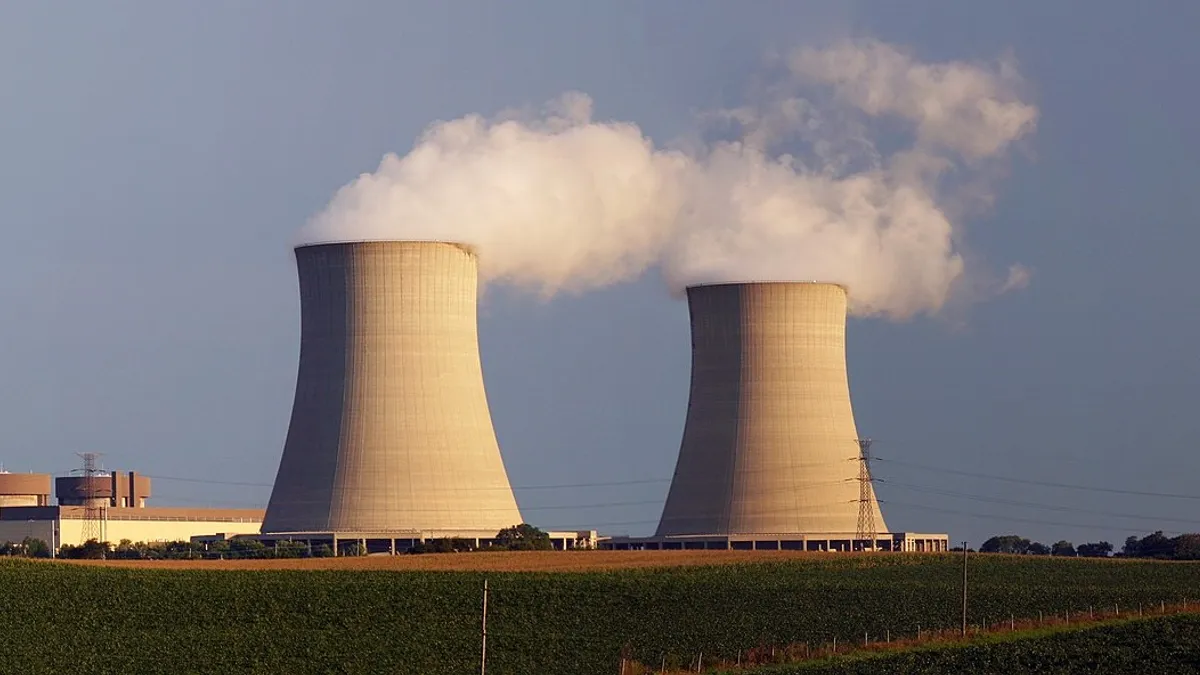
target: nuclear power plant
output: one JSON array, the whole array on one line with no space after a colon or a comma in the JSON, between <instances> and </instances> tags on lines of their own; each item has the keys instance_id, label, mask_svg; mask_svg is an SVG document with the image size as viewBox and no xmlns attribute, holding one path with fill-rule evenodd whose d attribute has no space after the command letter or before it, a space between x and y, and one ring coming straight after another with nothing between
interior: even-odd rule
<instances>
[{"instance_id":1,"label":"nuclear power plant","mask_svg":"<svg viewBox=\"0 0 1200 675\"><path fill-rule=\"evenodd\" d=\"M378 532L417 531L494 532L522 522L498 447L485 393L477 336L477 261L470 249L452 243L391 241L308 245L296 248L301 304L300 362L293 410L283 454L263 524L263 532Z\"/></svg>"},{"instance_id":2,"label":"nuclear power plant","mask_svg":"<svg viewBox=\"0 0 1200 675\"><path fill-rule=\"evenodd\" d=\"M840 285L824 283L760 282L697 285L687 288L692 340L691 383L683 437L666 502L654 537L613 539L603 545L616 548L754 548L819 550L946 550L947 536L887 532L869 472L864 470L863 446L870 446L859 436L852 409L846 364L845 335L848 292Z\"/></svg>"},{"instance_id":3,"label":"nuclear power plant","mask_svg":"<svg viewBox=\"0 0 1200 675\"><path fill-rule=\"evenodd\" d=\"M397 240L307 244L295 248L300 300L300 352L293 406L279 467L265 513L188 515L194 520L220 524L216 534L192 534L194 542L235 537L332 545L335 555L349 545L369 553L398 553L428 540L462 538L484 547L503 529L523 523L494 432L482 371L477 324L478 267L475 253L466 246L449 242ZM600 537L595 530L549 533L555 548L941 551L949 548L947 535L889 531L880 510L852 408L846 361L847 289L831 283L753 282L696 285L687 289L692 341L691 381L682 442L656 533L649 537ZM132 473L128 480L100 481L100 507L116 516L144 505L150 483ZM46 507L48 476L36 485L13 481L8 491L0 489L1 520L27 519L24 510ZM61 509L77 508L80 502L79 478L58 479ZM260 522L262 529L252 535L243 527Z\"/></svg>"}]
</instances>

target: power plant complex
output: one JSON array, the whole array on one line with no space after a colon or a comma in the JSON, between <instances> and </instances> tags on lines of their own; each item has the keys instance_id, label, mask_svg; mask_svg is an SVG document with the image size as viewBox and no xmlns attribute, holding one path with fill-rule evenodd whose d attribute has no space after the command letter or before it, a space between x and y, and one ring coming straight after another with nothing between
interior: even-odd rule
<instances>
[{"instance_id":1,"label":"power plant complex","mask_svg":"<svg viewBox=\"0 0 1200 675\"><path fill-rule=\"evenodd\" d=\"M278 471L265 512L212 512L208 532L186 532L196 541L236 537L330 543L354 542L375 553L396 553L428 539L464 538L486 546L502 529L523 523L492 424L480 358L477 319L477 256L468 246L438 241L364 241L308 244L295 248L301 309L300 355L293 407ZM687 289L692 335L692 372L685 426L672 481L655 535L648 537L599 537L595 531L549 532L556 548L672 549L697 548L930 551L947 549L946 534L889 533L876 499L850 399L845 350L847 291L841 285L822 283L760 282L699 285ZM48 477L0 479L0 541L6 536L3 526L55 508L54 518L71 516L81 503L66 483L58 487L60 506L48 507ZM100 492L104 506L130 518L153 515L144 510L149 481L133 475Z\"/></svg>"}]
</instances>

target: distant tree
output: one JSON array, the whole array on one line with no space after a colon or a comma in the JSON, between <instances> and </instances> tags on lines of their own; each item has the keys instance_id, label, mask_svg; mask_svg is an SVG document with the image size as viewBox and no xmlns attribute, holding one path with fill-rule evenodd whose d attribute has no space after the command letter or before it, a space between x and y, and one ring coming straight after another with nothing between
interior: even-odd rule
<instances>
[{"instance_id":1,"label":"distant tree","mask_svg":"<svg viewBox=\"0 0 1200 675\"><path fill-rule=\"evenodd\" d=\"M266 546L260 541L253 539L235 538L229 542L229 557L238 559L247 558L262 558L266 557Z\"/></svg>"},{"instance_id":2,"label":"distant tree","mask_svg":"<svg viewBox=\"0 0 1200 675\"><path fill-rule=\"evenodd\" d=\"M339 555L343 556L352 557L366 556L368 553L366 546L360 541L356 540L339 544Z\"/></svg>"},{"instance_id":3,"label":"distant tree","mask_svg":"<svg viewBox=\"0 0 1200 675\"><path fill-rule=\"evenodd\" d=\"M1181 534L1174 539L1175 544L1173 557L1177 560L1200 560L1200 534Z\"/></svg>"},{"instance_id":4,"label":"distant tree","mask_svg":"<svg viewBox=\"0 0 1200 675\"><path fill-rule=\"evenodd\" d=\"M112 552L111 544L107 542L101 542L93 538L77 546L65 545L61 547L60 552L61 557L72 559L103 559L109 557Z\"/></svg>"},{"instance_id":5,"label":"distant tree","mask_svg":"<svg viewBox=\"0 0 1200 675\"><path fill-rule=\"evenodd\" d=\"M1157 531L1141 539L1139 543L1138 548L1140 557L1145 557L1165 559L1173 558L1175 554L1176 543L1166 536L1161 531Z\"/></svg>"},{"instance_id":6,"label":"distant tree","mask_svg":"<svg viewBox=\"0 0 1200 675\"><path fill-rule=\"evenodd\" d=\"M22 543L22 548L26 556L34 558L51 558L51 549L44 540L30 537L26 537Z\"/></svg>"},{"instance_id":7,"label":"distant tree","mask_svg":"<svg viewBox=\"0 0 1200 675\"><path fill-rule=\"evenodd\" d=\"M312 557L333 557L333 550L329 544L322 543L316 546L312 547Z\"/></svg>"},{"instance_id":8,"label":"distant tree","mask_svg":"<svg viewBox=\"0 0 1200 675\"><path fill-rule=\"evenodd\" d=\"M1089 543L1081 544L1077 549L1077 554L1081 557L1108 557L1113 550L1113 545L1105 541L1094 543Z\"/></svg>"},{"instance_id":9,"label":"distant tree","mask_svg":"<svg viewBox=\"0 0 1200 675\"><path fill-rule=\"evenodd\" d=\"M1026 552L1031 555L1051 555L1051 548L1039 542L1032 542Z\"/></svg>"},{"instance_id":10,"label":"distant tree","mask_svg":"<svg viewBox=\"0 0 1200 675\"><path fill-rule=\"evenodd\" d=\"M1027 552L1031 544L1030 540L1021 537L1017 535L1002 535L992 537L983 543L980 547L980 552L987 553L1023 554Z\"/></svg>"},{"instance_id":11,"label":"distant tree","mask_svg":"<svg viewBox=\"0 0 1200 675\"><path fill-rule=\"evenodd\" d=\"M1070 541L1061 540L1052 545L1051 550L1051 555L1056 556L1061 556L1074 557L1077 553L1074 546Z\"/></svg>"},{"instance_id":12,"label":"distant tree","mask_svg":"<svg viewBox=\"0 0 1200 675\"><path fill-rule=\"evenodd\" d=\"M552 550L553 546L547 533L531 525L523 523L519 525L503 529L498 532L495 541L494 548L505 550Z\"/></svg>"},{"instance_id":13,"label":"distant tree","mask_svg":"<svg viewBox=\"0 0 1200 675\"><path fill-rule=\"evenodd\" d=\"M303 542L293 541L278 541L275 546L273 552L274 557L279 558L301 558L309 556L309 549L307 544Z\"/></svg>"},{"instance_id":14,"label":"distant tree","mask_svg":"<svg viewBox=\"0 0 1200 675\"><path fill-rule=\"evenodd\" d=\"M210 542L207 548L206 555L211 558L224 559L230 557L231 551L231 541L227 539L222 539Z\"/></svg>"},{"instance_id":15,"label":"distant tree","mask_svg":"<svg viewBox=\"0 0 1200 675\"><path fill-rule=\"evenodd\" d=\"M423 542L419 542L407 550L407 553L413 554L434 553L444 553L467 552L475 550L475 542L461 537L452 537L454 538L432 539Z\"/></svg>"},{"instance_id":16,"label":"distant tree","mask_svg":"<svg viewBox=\"0 0 1200 675\"><path fill-rule=\"evenodd\" d=\"M113 550L112 557L118 559L140 559L144 558L144 546L135 545L130 539L122 539Z\"/></svg>"},{"instance_id":17,"label":"distant tree","mask_svg":"<svg viewBox=\"0 0 1200 675\"><path fill-rule=\"evenodd\" d=\"M1140 539L1136 536L1130 536L1126 539L1121 552L1123 555L1129 557L1138 557L1140 554Z\"/></svg>"}]
</instances>

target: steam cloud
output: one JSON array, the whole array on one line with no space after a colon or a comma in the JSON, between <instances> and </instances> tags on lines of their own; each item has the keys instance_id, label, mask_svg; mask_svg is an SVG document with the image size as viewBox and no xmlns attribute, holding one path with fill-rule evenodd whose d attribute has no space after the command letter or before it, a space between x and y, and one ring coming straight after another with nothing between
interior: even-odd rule
<instances>
[{"instance_id":1,"label":"steam cloud","mask_svg":"<svg viewBox=\"0 0 1200 675\"><path fill-rule=\"evenodd\" d=\"M891 45L872 40L844 41L823 49L799 49L787 56L783 76L751 105L704 114L705 130L727 136L692 145L688 152L659 148L633 124L593 121L589 97L571 92L534 115L509 113L491 120L475 115L430 126L406 156L386 155L377 170L345 186L301 234L304 242L392 239L460 241L478 248L483 280L535 288L544 294L602 286L632 278L657 263L673 292L699 282L811 280L843 283L849 287L852 313L901 319L940 310L965 271L958 245L962 231L952 217L967 174L981 174L1017 140L1034 130L1038 111L1019 97L1021 81L1012 62L925 64ZM1030 273L1016 265L998 293L1024 286Z\"/></svg>"}]
</instances>

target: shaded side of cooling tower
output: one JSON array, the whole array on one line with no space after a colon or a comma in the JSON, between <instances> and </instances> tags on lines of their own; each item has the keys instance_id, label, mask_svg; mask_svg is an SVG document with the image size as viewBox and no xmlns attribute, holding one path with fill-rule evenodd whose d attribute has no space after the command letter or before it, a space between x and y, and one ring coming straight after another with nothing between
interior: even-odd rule
<instances>
[{"instance_id":1,"label":"shaded side of cooling tower","mask_svg":"<svg viewBox=\"0 0 1200 675\"><path fill-rule=\"evenodd\" d=\"M294 404L282 458L263 524L262 532L496 531L522 522L494 433L484 386L477 336L477 259L468 249L451 243L394 241L311 245L296 248L301 304L301 349Z\"/></svg>"},{"instance_id":2,"label":"shaded side of cooling tower","mask_svg":"<svg viewBox=\"0 0 1200 675\"><path fill-rule=\"evenodd\" d=\"M808 283L738 283L695 286L688 289L693 349L689 405L677 465L656 536L709 535L855 533L858 524L860 448L850 398L845 357L846 292L840 285ZM887 531L872 490L870 499L878 533Z\"/></svg>"}]
</instances>

